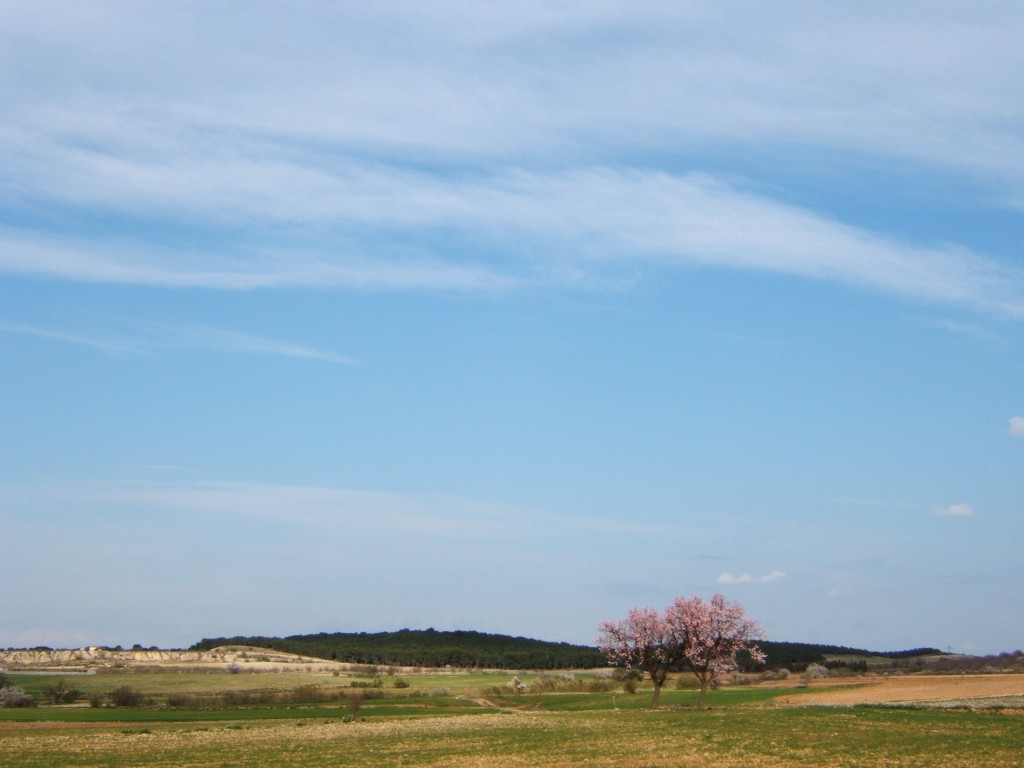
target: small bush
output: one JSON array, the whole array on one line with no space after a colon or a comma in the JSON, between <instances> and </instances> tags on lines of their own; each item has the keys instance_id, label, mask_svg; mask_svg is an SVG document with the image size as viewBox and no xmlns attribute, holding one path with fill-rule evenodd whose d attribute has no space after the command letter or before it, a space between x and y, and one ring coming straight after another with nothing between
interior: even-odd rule
<instances>
[{"instance_id":1,"label":"small bush","mask_svg":"<svg viewBox=\"0 0 1024 768\"><path fill-rule=\"evenodd\" d=\"M47 687L44 691L45 695L57 704L72 703L80 699L82 695L80 691L76 689L68 687L63 679L59 679L55 685Z\"/></svg>"},{"instance_id":2,"label":"small bush","mask_svg":"<svg viewBox=\"0 0 1024 768\"><path fill-rule=\"evenodd\" d=\"M32 696L22 693L9 695L4 697L3 701L5 708L34 708L38 706L36 700Z\"/></svg>"},{"instance_id":3,"label":"small bush","mask_svg":"<svg viewBox=\"0 0 1024 768\"><path fill-rule=\"evenodd\" d=\"M23 689L13 685L5 678L2 685L0 685L0 700L4 700L10 697L24 694Z\"/></svg>"},{"instance_id":4,"label":"small bush","mask_svg":"<svg viewBox=\"0 0 1024 768\"><path fill-rule=\"evenodd\" d=\"M348 695L347 699L350 716L353 721L358 719L361 708L365 697L362 692L356 692Z\"/></svg>"},{"instance_id":5,"label":"small bush","mask_svg":"<svg viewBox=\"0 0 1024 768\"><path fill-rule=\"evenodd\" d=\"M395 680L393 684L395 688L403 689L410 687L410 682L400 678Z\"/></svg>"},{"instance_id":6,"label":"small bush","mask_svg":"<svg viewBox=\"0 0 1024 768\"><path fill-rule=\"evenodd\" d=\"M827 678L830 674L828 669L824 666L812 663L806 669L804 673L807 679L820 679Z\"/></svg>"},{"instance_id":7,"label":"small bush","mask_svg":"<svg viewBox=\"0 0 1024 768\"><path fill-rule=\"evenodd\" d=\"M117 707L135 707L140 706L145 703L145 696L139 691L127 685L116 688L110 692L109 697L112 704Z\"/></svg>"}]
</instances>

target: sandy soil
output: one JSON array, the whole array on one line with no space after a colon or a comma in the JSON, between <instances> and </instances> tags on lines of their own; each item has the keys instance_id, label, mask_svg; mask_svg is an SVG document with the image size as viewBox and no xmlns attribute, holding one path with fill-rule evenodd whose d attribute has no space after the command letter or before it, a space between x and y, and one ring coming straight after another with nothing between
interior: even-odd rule
<instances>
[{"instance_id":1,"label":"sandy soil","mask_svg":"<svg viewBox=\"0 0 1024 768\"><path fill-rule=\"evenodd\" d=\"M327 660L284 653L268 649L237 646L227 646L206 651L130 650L115 651L93 646L81 649L65 650L0 650L0 667L11 671L59 669L85 670L108 667L172 667L176 666L219 667L224 668L235 665L252 670L302 668L313 666L319 669L340 669L349 666Z\"/></svg>"},{"instance_id":2,"label":"sandy soil","mask_svg":"<svg viewBox=\"0 0 1024 768\"><path fill-rule=\"evenodd\" d=\"M883 677L867 680L856 678L841 680L833 679L816 682L811 688L844 686L838 690L804 693L791 696L782 696L774 700L777 705L786 706L824 705L829 706L851 706L860 704L955 701L977 699L992 699L1024 695L1024 674L994 674L990 675L924 675Z\"/></svg>"}]
</instances>

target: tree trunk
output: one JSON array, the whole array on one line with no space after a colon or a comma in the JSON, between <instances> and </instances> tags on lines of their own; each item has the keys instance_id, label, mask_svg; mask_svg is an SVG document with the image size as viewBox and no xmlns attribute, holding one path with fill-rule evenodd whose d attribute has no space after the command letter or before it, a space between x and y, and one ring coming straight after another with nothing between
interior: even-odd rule
<instances>
[{"instance_id":1,"label":"tree trunk","mask_svg":"<svg viewBox=\"0 0 1024 768\"><path fill-rule=\"evenodd\" d=\"M662 685L662 681L656 679L653 680L654 686L654 692L651 707L651 709L657 709L659 705L660 695Z\"/></svg>"},{"instance_id":2,"label":"tree trunk","mask_svg":"<svg viewBox=\"0 0 1024 768\"><path fill-rule=\"evenodd\" d=\"M706 691L713 676L706 673L701 674L698 674L698 678L700 686L699 693L699 697L697 707L698 711L705 708Z\"/></svg>"}]
</instances>

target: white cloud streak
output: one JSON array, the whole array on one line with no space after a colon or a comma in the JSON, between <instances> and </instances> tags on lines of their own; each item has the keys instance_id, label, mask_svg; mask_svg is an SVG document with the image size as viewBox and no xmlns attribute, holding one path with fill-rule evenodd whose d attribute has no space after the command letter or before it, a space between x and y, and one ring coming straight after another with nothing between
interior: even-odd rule
<instances>
[{"instance_id":1,"label":"white cloud streak","mask_svg":"<svg viewBox=\"0 0 1024 768\"><path fill-rule=\"evenodd\" d=\"M55 95L74 112L59 123L68 131L81 116L89 126L132 114L171 147L182 140L161 124L193 130L205 141L231 130L242 130L255 145L273 135L327 142L335 146L507 157L509 153L566 153L583 137L620 145L672 146L682 140L724 139L740 143L807 144L913 158L1013 180L1021 177L1021 137L1013 128L1022 111L1017 78L1024 12L1001 3L976 2L967 7L867 2L851 8L796 1L783 9L746 0L677 6L651 2L523 2L514 6L470 6L453 0L424 6L409 2L353 7L314 3L298 13L293 4L266 2L255 20L248 6L228 2L209 9L132 3L133 14L114 1L71 14L64 4L37 2L7 13L6 57L28 75L7 84L37 114L53 107Z\"/></svg>"},{"instance_id":2,"label":"white cloud streak","mask_svg":"<svg viewBox=\"0 0 1024 768\"><path fill-rule=\"evenodd\" d=\"M359 363L355 359L311 347L243 333L227 329L204 326L168 326L163 328L167 335L164 341L155 342L156 347L193 349L271 355L351 365Z\"/></svg>"},{"instance_id":3,"label":"white cloud streak","mask_svg":"<svg viewBox=\"0 0 1024 768\"><path fill-rule=\"evenodd\" d=\"M644 263L760 270L850 283L912 297L976 308L1018 317L1024 316L1024 274L954 247L924 248L885 238L732 187L705 175L673 176L666 173L597 169L553 175L519 172L484 181L437 178L416 174L386 172L350 186L352 191L322 197L320 205L337 205L327 214L332 222L346 221L363 229L364 239L356 248L379 255L331 253L330 241L292 244L288 255L264 245L257 250L225 257L211 253L182 255L146 245L112 248L88 241L73 241L0 229L0 270L81 280L223 288L336 285L375 288L433 288L449 290L503 290L529 284L576 284ZM446 262L443 249L421 246L416 256L398 255L389 240L395 232L415 232L429 240L432 230L453 233L469 244L471 263ZM235 210L247 220L273 210L286 217L289 204L283 200L279 210L269 199L252 210ZM358 188L374 188L373 201L350 204ZM205 208L201 200L179 201L198 217ZM277 185L268 184L266 194L277 195Z\"/></svg>"},{"instance_id":4,"label":"white cloud streak","mask_svg":"<svg viewBox=\"0 0 1024 768\"><path fill-rule=\"evenodd\" d=\"M1020 416L1015 416L1010 418L1008 431L1011 436L1018 437L1024 437L1024 417Z\"/></svg>"},{"instance_id":5,"label":"white cloud streak","mask_svg":"<svg viewBox=\"0 0 1024 768\"><path fill-rule=\"evenodd\" d=\"M100 350L110 354L117 354L140 355L148 352L141 346L123 342L98 338L89 335L78 333L52 330L23 324L7 323L0 322L0 332L13 334L24 335L87 347Z\"/></svg>"},{"instance_id":6,"label":"white cloud streak","mask_svg":"<svg viewBox=\"0 0 1024 768\"><path fill-rule=\"evenodd\" d=\"M38 509L55 509L73 512L91 508L124 509L137 513L175 514L234 518L242 522L277 521L300 523L322 531L340 531L353 536L359 531L372 531L422 542L422 537L453 541L474 540L539 545L537 530L542 529L555 547L567 539L585 532L598 533L620 542L623 538L673 540L687 532L680 526L559 514L549 510L447 495L404 493L336 487L237 482L199 482L97 481L93 482L54 482L43 485L0 485L0 505Z\"/></svg>"},{"instance_id":7,"label":"white cloud streak","mask_svg":"<svg viewBox=\"0 0 1024 768\"><path fill-rule=\"evenodd\" d=\"M97 349L113 355L150 355L173 350L197 350L219 352L269 355L351 365L359 364L354 358L306 346L244 333L228 329L197 325L181 326L153 326L144 331L137 331L131 339L109 339L96 334L60 331L27 325L0 322L0 332L25 335Z\"/></svg>"},{"instance_id":8,"label":"white cloud streak","mask_svg":"<svg viewBox=\"0 0 1024 768\"><path fill-rule=\"evenodd\" d=\"M786 578L786 573L776 570L760 577L753 577L750 573L745 573L738 575L728 572L721 574L717 579L718 583L724 585L751 584L764 584L773 583Z\"/></svg>"},{"instance_id":9,"label":"white cloud streak","mask_svg":"<svg viewBox=\"0 0 1024 768\"><path fill-rule=\"evenodd\" d=\"M1024 197L1024 138L1016 128L1024 114L1016 79L1024 14L976 3L969 13L868 4L851 11L797 2L780 26L772 9L748 1L686 5L599 3L468 8L460 2L358 9L264 3L258 19L240 30L236 16L252 10L230 3L206 10L146 4L129 14L115 1L63 16L45 3L15 4L0 35L0 64L23 75L0 78L6 110L0 120L0 202L120 222L114 235L30 220L0 228L0 272L68 280L228 289L292 286L334 286L380 290L504 291L535 285L604 284L652 264L762 270L846 283L1016 317L1024 316L1024 278L1020 271L955 245L906 241L847 225L836 218L749 192L723 177L684 170L656 172L627 158L715 146L741 156L829 150L882 166L898 159L978 180L992 197ZM214 233L215 244L175 243L146 231L153 221Z\"/></svg>"},{"instance_id":10,"label":"white cloud streak","mask_svg":"<svg viewBox=\"0 0 1024 768\"><path fill-rule=\"evenodd\" d=\"M952 518L967 518L976 516L976 513L970 505L965 503L959 503L950 505L946 507L936 509L934 513L937 517Z\"/></svg>"}]
</instances>

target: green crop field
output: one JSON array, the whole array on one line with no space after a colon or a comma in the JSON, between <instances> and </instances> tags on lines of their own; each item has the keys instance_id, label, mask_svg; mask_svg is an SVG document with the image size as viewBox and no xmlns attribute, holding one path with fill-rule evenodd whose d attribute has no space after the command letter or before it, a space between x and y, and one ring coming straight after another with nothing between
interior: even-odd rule
<instances>
[{"instance_id":1,"label":"green crop field","mask_svg":"<svg viewBox=\"0 0 1024 768\"><path fill-rule=\"evenodd\" d=\"M983 766L995 768L1024 765L1024 723L1019 712L867 707L776 707L771 700L780 693L792 696L800 690L750 686L721 688L709 694L709 710L697 711L695 690L665 689L659 711L649 711L650 690L585 692L586 675L561 690L513 695L505 686L511 674L431 674L381 678L379 688L345 688L362 678L306 673L244 675L206 672L113 670L64 680L88 694L128 685L142 692L148 704L135 707L42 705L31 709L0 709L0 765L11 768L54 766L492 766L818 766L948 768ZM242 706L225 704L219 694L257 689L287 693L268 703ZM39 696L55 683L56 676L14 676L14 683ZM166 697L190 694L203 706L170 706ZM394 679L407 681L409 686L395 687Z\"/></svg>"},{"instance_id":2,"label":"green crop field","mask_svg":"<svg viewBox=\"0 0 1024 768\"><path fill-rule=\"evenodd\" d=\"M902 766L929 767L1020 766L1024 752L1024 732L1018 715L867 709L784 709L735 707L696 711L597 710L580 712L535 711L509 714L464 714L412 716L411 712L348 722L338 718L247 719L227 722L111 723L95 726L0 729L0 764L13 768L23 766L431 766L567 766L584 764L614 766Z\"/></svg>"}]
</instances>

